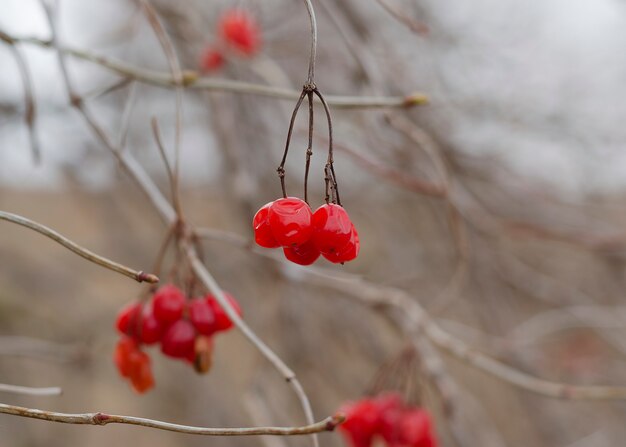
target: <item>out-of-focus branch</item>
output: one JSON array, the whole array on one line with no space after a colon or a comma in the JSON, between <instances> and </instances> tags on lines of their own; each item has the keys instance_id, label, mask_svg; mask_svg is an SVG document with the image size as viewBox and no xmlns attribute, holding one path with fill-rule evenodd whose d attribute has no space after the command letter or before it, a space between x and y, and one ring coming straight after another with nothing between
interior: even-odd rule
<instances>
[{"instance_id":1,"label":"out-of-focus branch","mask_svg":"<svg viewBox=\"0 0 626 447\"><path fill-rule=\"evenodd\" d=\"M171 74L138 67L107 57L95 54L90 51L55 45L52 41L28 37L11 37L12 41L52 48L56 48L61 53L92 62L119 74L148 84L169 88L177 86L177 81ZM185 88L257 95L286 100L295 100L299 98L300 91L233 80L201 77L198 72L186 69L183 73L183 84ZM350 109L369 108L409 107L428 104L428 98L424 93L415 92L403 97L332 96L325 96L328 104L336 108Z\"/></svg>"},{"instance_id":2,"label":"out-of-focus branch","mask_svg":"<svg viewBox=\"0 0 626 447\"><path fill-rule=\"evenodd\" d=\"M101 426L114 423L132 425L186 434L215 436L241 436L270 435L285 436L304 435L326 431L331 431L346 418L340 414L327 418L317 423L299 427L257 427L235 428L213 428L181 425L157 420L137 417L107 414L102 412L77 414L53 412L4 404L0 404L0 413L48 421L72 424Z\"/></svg>"},{"instance_id":3,"label":"out-of-focus branch","mask_svg":"<svg viewBox=\"0 0 626 447\"><path fill-rule=\"evenodd\" d=\"M41 153L39 141L35 126L36 110L31 76L29 67L21 50L10 36L0 31L0 40L8 44L9 48L13 55L22 79L24 91L25 114L24 115L25 122L28 130L32 153L35 163L41 162Z\"/></svg>"},{"instance_id":4,"label":"out-of-focus branch","mask_svg":"<svg viewBox=\"0 0 626 447\"><path fill-rule=\"evenodd\" d=\"M400 23L406 26L410 30L415 33L422 36L427 35L429 31L429 27L424 23L410 18L395 5L391 3L391 0L376 0L377 3L394 18Z\"/></svg>"},{"instance_id":5,"label":"out-of-focus branch","mask_svg":"<svg viewBox=\"0 0 626 447\"><path fill-rule=\"evenodd\" d=\"M123 265L98 255L84 248L55 231L43 225L21 216L3 211L0 211L0 220L2 220L17 224L35 231L53 240L73 252L87 260L108 269L134 279L139 282L158 283L160 279L155 275L140 271L136 271Z\"/></svg>"},{"instance_id":6,"label":"out-of-focus branch","mask_svg":"<svg viewBox=\"0 0 626 447\"><path fill-rule=\"evenodd\" d=\"M476 350L461 340L448 333L407 293L400 289L380 286L348 274L336 274L315 268L297 268L298 273L289 277L294 280L337 291L348 297L378 309L397 311L407 320L405 328L413 328L417 334L424 335L436 346L444 350L465 363L507 383L536 394L554 398L581 400L626 400L626 386L579 386L545 380L519 370ZM251 244L245 238L220 231L214 231L206 229L199 229L197 234L204 237L231 243L243 248L250 248ZM279 262L287 262L281 259L274 258Z\"/></svg>"},{"instance_id":7,"label":"out-of-focus branch","mask_svg":"<svg viewBox=\"0 0 626 447\"><path fill-rule=\"evenodd\" d=\"M36 396L56 396L62 394L62 389L58 387L28 387L15 385L5 384L0 383L0 392Z\"/></svg>"}]
</instances>

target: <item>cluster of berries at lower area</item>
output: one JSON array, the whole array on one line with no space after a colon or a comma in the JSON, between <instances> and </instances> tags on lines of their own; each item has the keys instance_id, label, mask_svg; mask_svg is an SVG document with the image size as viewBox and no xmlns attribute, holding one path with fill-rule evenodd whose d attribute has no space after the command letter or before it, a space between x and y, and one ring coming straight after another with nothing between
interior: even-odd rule
<instances>
[{"instance_id":1,"label":"cluster of berries at lower area","mask_svg":"<svg viewBox=\"0 0 626 447\"><path fill-rule=\"evenodd\" d=\"M251 57L258 53L261 47L261 29L255 17L247 11L239 8L226 10L218 20L218 38L216 43L206 46L201 55L200 60L200 67L203 71L208 72L217 70L223 67L227 60L227 56L232 54L242 57Z\"/></svg>"},{"instance_id":2,"label":"cluster of berries at lower area","mask_svg":"<svg viewBox=\"0 0 626 447\"><path fill-rule=\"evenodd\" d=\"M204 373L210 369L213 349L213 336L220 332L227 331L233 327L233 323L215 298L211 295L190 299L177 287L171 284L163 286L156 291L148 303L138 302L130 303L119 312L116 321L116 328L121 335L114 352L114 361L121 376L128 379L136 392L143 393L154 387L155 383L151 367L151 359L143 349L144 346L159 344L161 352L166 356L184 361L192 365L197 372ZM230 295L225 293L233 308L241 315L241 310L235 299Z\"/></svg>"},{"instance_id":3,"label":"cluster of berries at lower area","mask_svg":"<svg viewBox=\"0 0 626 447\"><path fill-rule=\"evenodd\" d=\"M293 197L285 197L265 205L254 215L253 224L256 243L262 247L269 248L283 247L285 257L292 262L302 265L309 265L313 263L321 256L334 263L342 263L350 261L357 257L360 246L358 234L348 214L342 206L332 203L324 204L313 213L306 201Z\"/></svg>"},{"instance_id":4,"label":"cluster of berries at lower area","mask_svg":"<svg viewBox=\"0 0 626 447\"><path fill-rule=\"evenodd\" d=\"M437 443L429 413L425 409L407 404L398 393L384 393L372 398L366 398L345 404L339 411L345 414L347 420L339 427L351 447L369 447L378 441L383 441L387 447L436 447Z\"/></svg>"}]
</instances>

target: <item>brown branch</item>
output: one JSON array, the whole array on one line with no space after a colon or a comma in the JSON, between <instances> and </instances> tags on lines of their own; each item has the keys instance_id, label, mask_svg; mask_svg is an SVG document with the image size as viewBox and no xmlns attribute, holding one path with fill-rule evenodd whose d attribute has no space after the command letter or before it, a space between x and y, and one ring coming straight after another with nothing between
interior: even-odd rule
<instances>
[{"instance_id":1,"label":"brown branch","mask_svg":"<svg viewBox=\"0 0 626 447\"><path fill-rule=\"evenodd\" d=\"M134 279L139 282L158 283L160 279L155 275L140 271L136 271L123 265L98 255L84 248L55 231L39 223L18 215L2 211L0 211L0 220L2 220L17 224L35 231L53 240L78 255L89 261L108 269Z\"/></svg>"},{"instance_id":2,"label":"brown branch","mask_svg":"<svg viewBox=\"0 0 626 447\"><path fill-rule=\"evenodd\" d=\"M0 404L0 413L48 421L71 424L104 426L113 423L139 426L167 431L196 435L221 436L244 436L267 435L285 436L304 435L327 431L331 431L345 420L344 416L340 414L327 418L317 423L299 427L257 427L235 428L213 428L190 426L137 417L107 414L99 412L95 413L81 413L77 414L53 412L4 404Z\"/></svg>"},{"instance_id":3,"label":"brown branch","mask_svg":"<svg viewBox=\"0 0 626 447\"><path fill-rule=\"evenodd\" d=\"M51 41L34 38L22 37L10 37L15 42L19 42L57 49L61 53L92 62L126 77L152 85L169 88L177 86L177 81L170 74L138 67L84 50L58 46ZM183 70L183 83L185 88L213 91L218 91L256 95L285 100L295 100L300 96L300 91L233 80L201 77L198 72L191 70ZM372 108L410 107L428 104L428 97L424 94L417 92L402 96L373 97L363 96L326 96L327 103L336 108L351 109Z\"/></svg>"}]
</instances>

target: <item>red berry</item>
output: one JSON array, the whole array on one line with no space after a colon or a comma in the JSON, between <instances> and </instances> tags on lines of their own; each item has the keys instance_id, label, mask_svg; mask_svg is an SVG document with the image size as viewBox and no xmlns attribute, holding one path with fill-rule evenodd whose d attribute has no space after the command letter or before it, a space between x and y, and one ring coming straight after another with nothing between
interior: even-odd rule
<instances>
[{"instance_id":1,"label":"red berry","mask_svg":"<svg viewBox=\"0 0 626 447\"><path fill-rule=\"evenodd\" d=\"M245 10L239 9L232 9L224 13L220 19L219 24L219 32L224 41L244 55L249 56L254 54L259 50L261 43L260 29L255 18Z\"/></svg>"},{"instance_id":2,"label":"red berry","mask_svg":"<svg viewBox=\"0 0 626 447\"><path fill-rule=\"evenodd\" d=\"M163 326L160 322L155 316L152 308L148 307L144 310L141 322L140 339L142 343L148 344L152 344L158 342L161 338L164 330Z\"/></svg>"},{"instance_id":3,"label":"red berry","mask_svg":"<svg viewBox=\"0 0 626 447\"><path fill-rule=\"evenodd\" d=\"M218 70L224 65L225 61L223 54L218 50L212 46L208 46L203 52L201 56L200 63L200 67L202 71L208 72Z\"/></svg>"},{"instance_id":4,"label":"red berry","mask_svg":"<svg viewBox=\"0 0 626 447\"><path fill-rule=\"evenodd\" d=\"M206 299L211 306L213 310L215 317L215 326L217 329L217 331L224 331L228 330L232 328L234 324L219 303L216 298L211 295L207 295ZM238 315L242 317L242 311L238 303L233 296L226 292L223 292L225 296Z\"/></svg>"},{"instance_id":5,"label":"red berry","mask_svg":"<svg viewBox=\"0 0 626 447\"><path fill-rule=\"evenodd\" d=\"M141 313L142 305L143 304L134 302L127 305L119 311L115 325L117 330L121 333L130 336L134 336L138 333L140 321L139 321Z\"/></svg>"},{"instance_id":6,"label":"red berry","mask_svg":"<svg viewBox=\"0 0 626 447\"><path fill-rule=\"evenodd\" d=\"M269 209L273 202L268 203L258 210L253 219L253 225L256 243L261 247L270 248L275 248L280 246L272 234L269 222Z\"/></svg>"},{"instance_id":7,"label":"red berry","mask_svg":"<svg viewBox=\"0 0 626 447\"><path fill-rule=\"evenodd\" d=\"M145 353L138 349L130 354L129 360L131 372L130 377L133 388L136 392L141 394L154 387L154 378L153 378L149 356Z\"/></svg>"},{"instance_id":8,"label":"red berry","mask_svg":"<svg viewBox=\"0 0 626 447\"><path fill-rule=\"evenodd\" d=\"M322 205L313 213L312 222L314 229L314 241L319 251L326 254L330 254L335 253L345 246L350 241L353 225L345 209L339 205L331 204Z\"/></svg>"},{"instance_id":9,"label":"red berry","mask_svg":"<svg viewBox=\"0 0 626 447\"><path fill-rule=\"evenodd\" d=\"M165 285L156 292L153 298L153 311L154 315L161 323L168 324L175 322L181 318L185 307L185 296L175 285Z\"/></svg>"},{"instance_id":10,"label":"red berry","mask_svg":"<svg viewBox=\"0 0 626 447\"><path fill-rule=\"evenodd\" d=\"M183 320L181 319L170 326L165 332L161 340L161 351L166 355L175 358L187 359L193 356L196 331L193 325L187 320Z\"/></svg>"},{"instance_id":11,"label":"red berry","mask_svg":"<svg viewBox=\"0 0 626 447\"><path fill-rule=\"evenodd\" d=\"M345 422L339 426L340 429L352 447L370 447L372 440L377 431L378 414L377 407L374 401L370 399L362 399L360 401L349 403L341 407L339 411L345 414L346 418Z\"/></svg>"},{"instance_id":12,"label":"red berry","mask_svg":"<svg viewBox=\"0 0 626 447\"><path fill-rule=\"evenodd\" d=\"M198 333L205 335L211 335L218 330L215 312L212 306L206 298L198 298L191 301L189 305L189 312L190 320L194 326Z\"/></svg>"},{"instance_id":13,"label":"red berry","mask_svg":"<svg viewBox=\"0 0 626 447\"><path fill-rule=\"evenodd\" d=\"M350 261L357 257L360 249L360 243L358 233L353 225L352 230L351 237L348 243L338 251L333 253L327 254L323 253L323 256L328 260L334 263L342 263Z\"/></svg>"},{"instance_id":14,"label":"red berry","mask_svg":"<svg viewBox=\"0 0 626 447\"><path fill-rule=\"evenodd\" d=\"M414 408L404 412L398 422L398 436L400 445L412 447L435 447L435 439L432 433L432 424L428 414L424 409L418 408Z\"/></svg>"},{"instance_id":15,"label":"red berry","mask_svg":"<svg viewBox=\"0 0 626 447\"><path fill-rule=\"evenodd\" d=\"M114 362L119 372L122 377L129 377L131 372L129 360L131 353L138 349L138 345L136 341L130 337L122 336L116 345L114 352Z\"/></svg>"},{"instance_id":16,"label":"red berry","mask_svg":"<svg viewBox=\"0 0 626 447\"><path fill-rule=\"evenodd\" d=\"M293 247L284 247L283 249L285 257L289 260L297 264L304 265L309 265L314 263L319 257L321 253L320 252L315 245L311 239L302 245Z\"/></svg>"},{"instance_id":17,"label":"red berry","mask_svg":"<svg viewBox=\"0 0 626 447\"><path fill-rule=\"evenodd\" d=\"M272 233L276 241L283 246L295 246L302 245L310 239L313 233L313 228L311 224L312 217L312 213L308 204L299 198L289 197L279 199L272 203L269 209L269 221Z\"/></svg>"}]
</instances>

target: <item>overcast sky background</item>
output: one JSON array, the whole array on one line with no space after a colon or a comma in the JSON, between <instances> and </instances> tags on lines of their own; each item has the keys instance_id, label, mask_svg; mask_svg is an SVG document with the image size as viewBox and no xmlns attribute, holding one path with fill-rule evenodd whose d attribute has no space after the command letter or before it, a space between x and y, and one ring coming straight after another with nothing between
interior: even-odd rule
<instances>
[{"instance_id":1,"label":"overcast sky background","mask_svg":"<svg viewBox=\"0 0 626 447\"><path fill-rule=\"evenodd\" d=\"M418 86L432 97L432 116L450 129L449 137L468 153L495 156L532 180L554 186L563 192L581 194L592 192L613 193L626 188L626 94L623 87L626 76L626 8L621 2L613 0L548 0L525 2L510 0L478 0L470 2L423 0L419 8L429 11L433 34L447 36L448 40L427 38L415 46L399 42L399 51L414 61L415 78L430 79L419 75L421 70L430 70L435 81ZM49 187L61 184L60 168L82 156L86 146L91 150L97 147L76 115L66 110L66 100L53 51L23 45L33 72L39 115L38 128L42 143L44 164L33 166L25 127L20 116L10 119L0 115L0 183L20 187ZM147 43L136 37L126 46L111 41L111 24L120 23L132 13L125 1L102 1L63 0L61 21L63 42L81 48L90 48L100 53L127 54L134 60ZM195 118L203 110L188 101L185 112L189 120L184 142L185 178L191 182L206 178L210 159L211 138ZM47 28L38 2L34 0L2 0L0 28L12 34L46 36ZM23 110L21 81L10 54L4 46L0 48L0 105L15 105ZM114 163L85 160L85 181L96 187L106 186L115 169ZM91 82L100 85L107 75L90 64L72 64L73 76L85 92ZM406 36L386 17L379 22L383 32L390 36ZM116 113L104 107L99 112L103 120L115 122ZM384 14L373 1L364 6L374 14ZM172 98L150 99L167 105Z\"/></svg>"}]
</instances>

